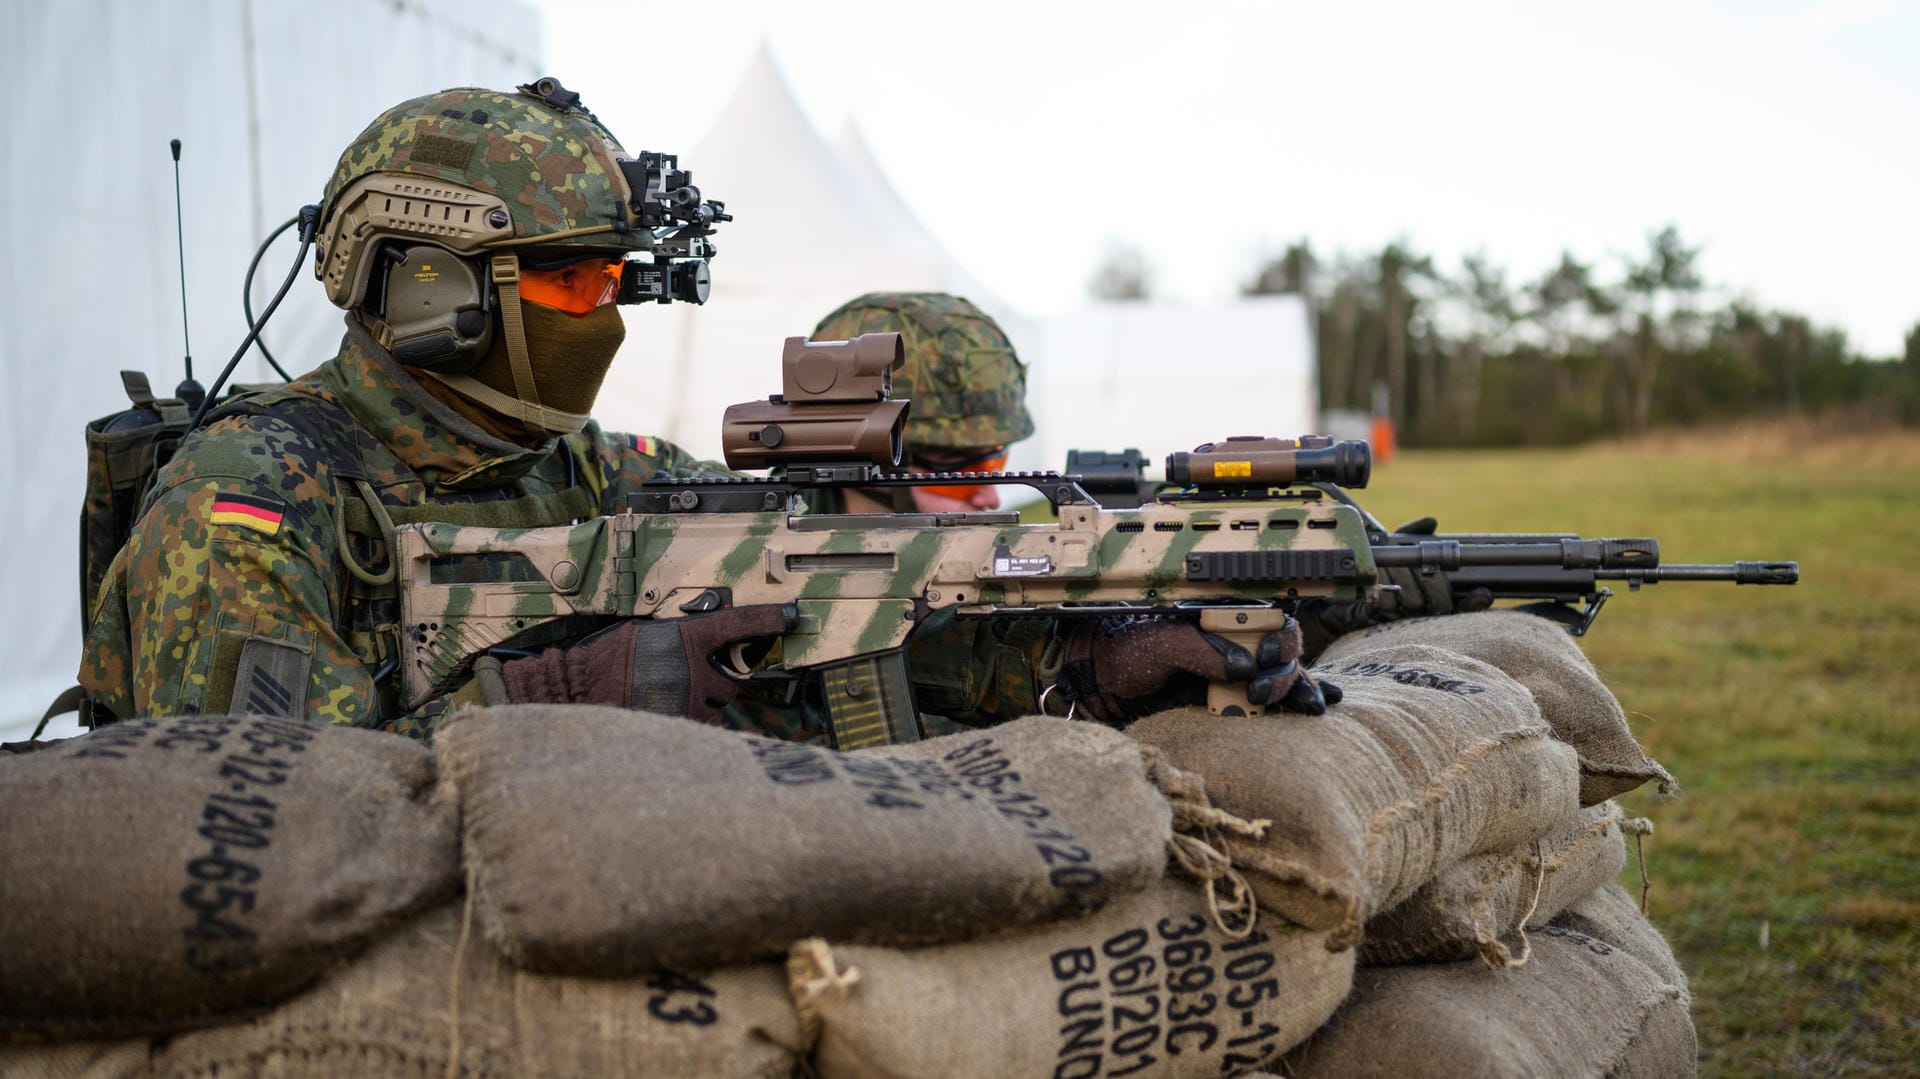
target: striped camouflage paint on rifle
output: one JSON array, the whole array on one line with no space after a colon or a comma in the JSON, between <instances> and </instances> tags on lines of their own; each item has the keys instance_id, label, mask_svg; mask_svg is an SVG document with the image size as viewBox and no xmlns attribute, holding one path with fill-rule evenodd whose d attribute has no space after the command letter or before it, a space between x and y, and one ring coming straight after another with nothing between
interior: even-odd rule
<instances>
[{"instance_id":1,"label":"striped camouflage paint on rifle","mask_svg":"<svg viewBox=\"0 0 1920 1079\"><path fill-rule=\"evenodd\" d=\"M434 524L404 527L398 538L404 588L402 673L408 698L424 699L454 680L474 656L554 619L576 615L678 617L710 607L715 597L731 605L794 603L800 620L782 641L783 663L792 668L814 667L897 648L928 611L953 606L962 616L1010 612L1068 615L1114 609L1169 611L1178 607L1267 605L1307 597L1358 599L1373 594L1376 571L1359 513L1329 499L1290 499L1162 503L1129 510L1063 505L1058 522L1021 525L1006 515L811 517L771 513L626 513L567 527L502 530ZM1260 552L1329 552L1313 570L1286 577L1256 561Z\"/></svg>"}]
</instances>

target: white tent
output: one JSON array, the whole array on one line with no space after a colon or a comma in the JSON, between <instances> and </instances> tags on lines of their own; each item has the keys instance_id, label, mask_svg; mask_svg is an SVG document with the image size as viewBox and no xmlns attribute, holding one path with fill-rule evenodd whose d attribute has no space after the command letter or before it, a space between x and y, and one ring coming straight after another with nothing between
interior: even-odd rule
<instances>
[{"instance_id":1,"label":"white tent","mask_svg":"<svg viewBox=\"0 0 1920 1079\"><path fill-rule=\"evenodd\" d=\"M1099 304L1045 318L1034 340L1021 346L1029 364L1033 391L1042 404L1031 444L1040 467L1063 469L1068 449L1141 450L1150 462L1163 461L1167 453L1236 435L1295 436L1317 432L1316 382L1309 310L1299 296L1265 296L1208 305L1139 302Z\"/></svg>"},{"instance_id":2,"label":"white tent","mask_svg":"<svg viewBox=\"0 0 1920 1079\"><path fill-rule=\"evenodd\" d=\"M80 636L76 526L84 488L84 424L127 405L116 373L123 368L145 370L166 394L185 375L170 138L181 139L187 293L195 376L208 386L244 335L240 285L257 243L305 203L316 201L341 149L380 111L408 97L456 85L511 86L540 74L541 17L523 0L350 0L300 5L234 0L174 0L146 5L105 0L0 4L0 39L8 42L11 96L0 151L0 204L8 230L0 299L0 366L8 391L0 397L0 496L12 517L0 536L0 569L9 617L0 621L0 739L22 737L77 668ZM304 266L265 336L281 362L297 375L333 353L341 322ZM253 292L258 313L288 270L297 246L284 237L261 262ZM235 373L244 382L271 376L252 356Z\"/></svg>"},{"instance_id":3,"label":"white tent","mask_svg":"<svg viewBox=\"0 0 1920 1079\"><path fill-rule=\"evenodd\" d=\"M718 458L720 416L727 405L778 393L780 354L785 337L809 334L820 318L856 295L871 291L951 291L967 296L1013 329L1017 321L965 272L904 206L860 143L842 154L818 134L763 45L706 138L680 159L707 197L721 199L737 220L719 229L709 303L633 312L628 316L628 339L595 408L607 427L668 437L702 456Z\"/></svg>"}]
</instances>

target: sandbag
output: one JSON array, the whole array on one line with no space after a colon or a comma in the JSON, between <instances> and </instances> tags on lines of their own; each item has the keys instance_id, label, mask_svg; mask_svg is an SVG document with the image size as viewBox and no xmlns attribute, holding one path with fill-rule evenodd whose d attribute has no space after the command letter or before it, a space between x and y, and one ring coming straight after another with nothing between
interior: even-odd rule
<instances>
[{"instance_id":1,"label":"sandbag","mask_svg":"<svg viewBox=\"0 0 1920 1079\"><path fill-rule=\"evenodd\" d=\"M435 764L424 747L390 734L262 717L192 716L118 723L27 755L0 757L0 948L0 1031L31 1031L73 1038L178 1030L283 999L408 915L446 897L458 884L457 831L450 807L432 804Z\"/></svg>"},{"instance_id":2,"label":"sandbag","mask_svg":"<svg viewBox=\"0 0 1920 1079\"><path fill-rule=\"evenodd\" d=\"M1640 910L1636 900L1616 881L1611 880L1568 906L1544 926L1534 926L1530 931L1580 935L1619 949L1646 964L1665 980L1685 992L1689 989L1687 977L1664 936Z\"/></svg>"},{"instance_id":3,"label":"sandbag","mask_svg":"<svg viewBox=\"0 0 1920 1079\"><path fill-rule=\"evenodd\" d=\"M813 934L860 942L913 943L961 939L1010 926L1083 913L1161 878L1167 861L1172 815L1139 745L1099 725L1035 716L986 731L850 753L733 732L669 717L595 706L523 705L468 711L440 728L435 747L463 814L464 852L486 936L514 963L538 971L611 976L661 967L697 969L783 954L793 941Z\"/></svg>"},{"instance_id":4,"label":"sandbag","mask_svg":"<svg viewBox=\"0 0 1920 1079\"><path fill-rule=\"evenodd\" d=\"M147 1038L108 1041L60 1042L42 1044L30 1043L0 1045L0 1075L10 1079L149 1079L152 1054L151 1043Z\"/></svg>"},{"instance_id":5,"label":"sandbag","mask_svg":"<svg viewBox=\"0 0 1920 1079\"><path fill-rule=\"evenodd\" d=\"M912 950L807 942L796 945L788 963L803 1020L816 1032L815 1067L822 1079L937 1077L992 1079L1013 1076L1215 1077L1250 1070L1303 1039L1331 1015L1350 989L1354 953L1329 950L1326 936L1267 917L1243 940L1226 936L1216 927L1204 895L1191 883L1170 879L1087 917L978 941Z\"/></svg>"},{"instance_id":6,"label":"sandbag","mask_svg":"<svg viewBox=\"0 0 1920 1079\"><path fill-rule=\"evenodd\" d=\"M1380 651L1338 677L1346 697L1322 716L1220 717L1196 708L1167 711L1137 722L1126 733L1162 751L1173 766L1202 776L1213 805L1238 817L1271 821L1264 838L1226 836L1223 849L1248 878L1261 906L1309 928L1333 930L1336 944L1357 944L1364 921L1406 899L1446 867L1472 854L1515 849L1540 837L1576 812L1579 774L1573 749L1553 739L1526 689L1489 665L1451 652L1415 645Z\"/></svg>"},{"instance_id":7,"label":"sandbag","mask_svg":"<svg viewBox=\"0 0 1920 1079\"><path fill-rule=\"evenodd\" d=\"M445 1079L618 1079L622 1077L773 1077L793 1074L803 1045L784 970L778 963L694 975L660 972L628 979L586 979L533 974L512 968L478 938L457 901L421 918L294 1000L250 1022L195 1032L173 1041L155 1060L155 1079L213 1079L252 1074L283 1079Z\"/></svg>"},{"instance_id":8,"label":"sandbag","mask_svg":"<svg viewBox=\"0 0 1920 1079\"><path fill-rule=\"evenodd\" d=\"M1545 838L1510 851L1472 856L1446 869L1407 900L1368 921L1359 954L1362 965L1460 960L1477 955L1492 967L1526 962L1526 934L1515 932L1526 919L1544 922L1620 873L1625 860L1622 830L1624 814L1615 803L1583 808Z\"/></svg>"},{"instance_id":9,"label":"sandbag","mask_svg":"<svg viewBox=\"0 0 1920 1079\"><path fill-rule=\"evenodd\" d=\"M1359 969L1352 995L1328 1024L1285 1057L1277 1071L1299 1079L1421 1076L1470 1079L1588 1079L1695 1075L1697 1046L1685 993L1623 950L1543 933L1533 939L1533 957L1525 966L1496 970L1474 961Z\"/></svg>"},{"instance_id":10,"label":"sandbag","mask_svg":"<svg viewBox=\"0 0 1920 1079\"><path fill-rule=\"evenodd\" d=\"M1417 643L1446 649L1488 662L1528 688L1556 737L1574 746L1580 755L1582 805L1594 805L1654 780L1663 794L1676 790L1674 778L1643 751L1628 729L1624 711L1573 638L1561 624L1517 610L1507 609L1389 622L1339 638L1316 661L1314 670L1340 680L1339 670L1356 663L1378 648Z\"/></svg>"}]
</instances>

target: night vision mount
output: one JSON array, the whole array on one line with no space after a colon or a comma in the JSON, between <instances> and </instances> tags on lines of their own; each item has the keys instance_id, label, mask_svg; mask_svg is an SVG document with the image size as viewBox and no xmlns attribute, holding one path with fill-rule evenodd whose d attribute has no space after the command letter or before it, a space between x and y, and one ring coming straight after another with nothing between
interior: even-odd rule
<instances>
[{"instance_id":1,"label":"night vision mount","mask_svg":"<svg viewBox=\"0 0 1920 1079\"><path fill-rule=\"evenodd\" d=\"M677 155L642 150L635 159L618 161L632 195L629 207L642 228L652 233L652 263L629 260L623 267L617 303L674 302L705 303L710 291L710 262L717 250L709 238L719 223L732 220L721 201L703 199L699 188L692 184L691 172L678 168Z\"/></svg>"},{"instance_id":2,"label":"night vision mount","mask_svg":"<svg viewBox=\"0 0 1920 1079\"><path fill-rule=\"evenodd\" d=\"M651 233L652 263L628 260L623 266L616 302L623 304L682 301L700 304L708 299L710 288L710 261L717 251L709 238L719 223L732 220L721 201L703 199L700 190L693 185L690 171L678 168L677 155L643 150L633 158L616 160L629 191L629 210L640 229ZM560 110L584 109L578 93L567 89L555 78L543 77L518 88ZM636 226L615 221L614 232L632 232Z\"/></svg>"}]
</instances>

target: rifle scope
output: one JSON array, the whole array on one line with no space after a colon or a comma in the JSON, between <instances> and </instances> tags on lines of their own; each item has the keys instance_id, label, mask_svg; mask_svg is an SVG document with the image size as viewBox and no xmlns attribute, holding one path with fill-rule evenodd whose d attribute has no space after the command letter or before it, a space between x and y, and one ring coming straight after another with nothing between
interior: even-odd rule
<instances>
[{"instance_id":1,"label":"rifle scope","mask_svg":"<svg viewBox=\"0 0 1920 1079\"><path fill-rule=\"evenodd\" d=\"M898 467L903 453L904 425L911 402L890 400L892 374L904 365L904 348L899 333L873 333L842 342L787 338L783 355L783 393L764 400L728 406L723 416L722 445L728 467L745 470L797 464L873 463L884 468Z\"/></svg>"},{"instance_id":2,"label":"rifle scope","mask_svg":"<svg viewBox=\"0 0 1920 1079\"><path fill-rule=\"evenodd\" d=\"M1347 488L1365 488L1370 476L1371 452L1367 442L1354 440L1335 442L1326 436L1312 435L1293 440L1259 436L1239 436L1197 447L1194 451L1169 453L1165 468L1166 480L1177 485L1209 487L1249 487L1282 486L1299 483L1328 483Z\"/></svg>"}]
</instances>

